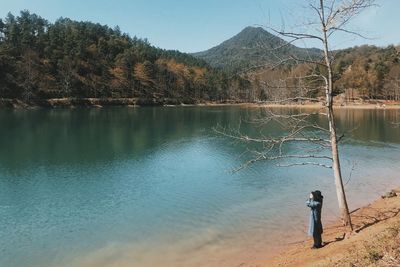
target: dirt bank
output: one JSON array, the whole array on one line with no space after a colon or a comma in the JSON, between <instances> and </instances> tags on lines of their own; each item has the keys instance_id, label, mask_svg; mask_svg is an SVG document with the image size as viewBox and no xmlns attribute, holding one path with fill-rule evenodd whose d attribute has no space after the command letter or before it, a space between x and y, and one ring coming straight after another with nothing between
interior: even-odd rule
<instances>
[{"instance_id":1,"label":"dirt bank","mask_svg":"<svg viewBox=\"0 0 400 267\"><path fill-rule=\"evenodd\" d=\"M318 109L324 107L322 102L295 102L283 103L265 102L249 103L232 100L217 102L189 99L157 98L64 98L42 99L32 99L28 101L23 101L19 99L12 99L0 98L0 108L25 109L42 107L47 108L54 108L93 107L98 108L108 106L126 106L130 107L135 106L182 106L186 105L193 106L224 106L231 105L247 107L285 108L303 108ZM391 101L366 101L364 102L334 103L334 109L400 109L400 103Z\"/></svg>"},{"instance_id":2,"label":"dirt bank","mask_svg":"<svg viewBox=\"0 0 400 267\"><path fill-rule=\"evenodd\" d=\"M39 107L50 108L55 108L62 107L66 108L81 107L93 107L97 108L105 106L150 106L173 105L177 105L182 103L179 100L163 98L163 99L150 98L146 99L140 98L55 98L53 99L32 99L28 101L23 101L16 99L0 99L0 107L7 108L35 108ZM189 101L186 102L193 103Z\"/></svg>"},{"instance_id":3,"label":"dirt bank","mask_svg":"<svg viewBox=\"0 0 400 267\"><path fill-rule=\"evenodd\" d=\"M293 244L289 246L281 253L268 259L263 266L371 266L400 266L400 188L393 191L398 195L393 197L379 199L369 205L352 212L352 218L354 226L354 232L349 235L345 235L345 229L339 223L326 227L324 231L323 238L325 245L322 249L314 250L310 249L312 243L311 239L305 241L297 244Z\"/></svg>"}]
</instances>

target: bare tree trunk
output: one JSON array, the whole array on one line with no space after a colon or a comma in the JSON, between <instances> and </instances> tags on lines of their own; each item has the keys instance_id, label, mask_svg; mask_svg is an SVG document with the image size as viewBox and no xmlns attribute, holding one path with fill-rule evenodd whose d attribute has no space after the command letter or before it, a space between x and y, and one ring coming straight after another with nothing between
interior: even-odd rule
<instances>
[{"instance_id":1,"label":"bare tree trunk","mask_svg":"<svg viewBox=\"0 0 400 267\"><path fill-rule=\"evenodd\" d=\"M324 0L320 0L320 11L322 24L322 28L324 48L324 53L325 63L327 68L328 74L327 80L325 80L326 84L326 96L327 114L329 125L330 139L332 155L332 166L334 174L335 183L340 213L343 224L353 230L351 219L347 203L341 172L339 155L338 150L336 127L334 118L333 107L333 75L332 68L329 51L328 43L327 28L325 23L324 4Z\"/></svg>"},{"instance_id":2,"label":"bare tree trunk","mask_svg":"<svg viewBox=\"0 0 400 267\"><path fill-rule=\"evenodd\" d=\"M341 171L339 155L337 141L337 137L335 124L333 110L332 106L328 106L328 115L330 135L331 142L332 158L332 166L334 174L335 184L338 201L341 218L344 226L348 226L352 232L353 228L349 211L345 193L342 176Z\"/></svg>"}]
</instances>

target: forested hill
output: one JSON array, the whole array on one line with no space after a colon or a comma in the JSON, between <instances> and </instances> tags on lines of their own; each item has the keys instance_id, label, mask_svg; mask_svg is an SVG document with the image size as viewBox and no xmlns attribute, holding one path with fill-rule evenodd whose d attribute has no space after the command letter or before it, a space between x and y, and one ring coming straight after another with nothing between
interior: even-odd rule
<instances>
[{"instance_id":1,"label":"forested hill","mask_svg":"<svg viewBox=\"0 0 400 267\"><path fill-rule=\"evenodd\" d=\"M314 59L321 56L321 52L319 49L311 48L312 49L300 48L295 46L272 34L260 27L247 27L241 31L241 32L217 46L203 52L193 53L194 56L200 59L203 59L214 67L223 68L226 70L234 71L241 70L254 66L273 64L282 60L286 59L291 56L303 59L308 58Z\"/></svg>"},{"instance_id":2,"label":"forested hill","mask_svg":"<svg viewBox=\"0 0 400 267\"><path fill-rule=\"evenodd\" d=\"M61 17L54 24L41 17L28 11L22 11L18 17L9 13L4 19L0 19L0 98L20 99L26 102L42 99L63 98L126 98L149 99L163 104L166 100L178 103L193 103L200 100L223 100L241 97L240 92L245 94L249 83L240 77L229 77L221 71L215 70L204 61L187 54L176 51L168 51L154 47L144 40L122 33L118 27L114 28L89 22L80 22Z\"/></svg>"},{"instance_id":3,"label":"forested hill","mask_svg":"<svg viewBox=\"0 0 400 267\"><path fill-rule=\"evenodd\" d=\"M293 57L301 59L323 59L321 50L315 48L307 49L297 47L268 32L262 28L248 27L235 36L215 47L203 52L195 53L193 55L208 62L212 66L223 69L228 72L245 74L252 81L251 94L255 100L274 100L297 97L323 96L323 92L318 92L314 90L312 96L305 88L316 87L310 79L294 79L289 77L306 77L313 73L319 73L324 71L322 67L309 63L302 63L302 60L295 61L280 61ZM347 49L332 51L334 58L333 62L334 88L335 94L345 94L348 99L376 99L400 101L400 46L394 46L380 47L364 45ZM278 62L283 62L284 64L274 64Z\"/></svg>"}]
</instances>

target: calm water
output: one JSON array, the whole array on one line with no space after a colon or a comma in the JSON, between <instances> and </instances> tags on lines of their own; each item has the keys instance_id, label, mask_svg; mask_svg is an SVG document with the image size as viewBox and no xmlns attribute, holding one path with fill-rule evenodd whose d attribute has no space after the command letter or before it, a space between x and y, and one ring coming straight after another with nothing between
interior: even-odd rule
<instances>
[{"instance_id":1,"label":"calm water","mask_svg":"<svg viewBox=\"0 0 400 267\"><path fill-rule=\"evenodd\" d=\"M156 108L126 108L16 111L0 109L0 266L79 266L236 266L242 263L256 263L281 245L304 239L307 226L308 211L303 202L311 190L318 188L325 194L323 220L327 223L337 217L337 207L331 170L312 167L279 168L270 162L263 162L234 174L229 171L245 160L240 156L246 146L214 133L212 129L215 125L236 126L239 119L253 116L259 110L234 107L162 107ZM347 181L352 168L352 175L346 186L351 210L364 205L392 187L400 185L400 129L392 126L391 121L400 121L400 112L387 110L341 110L336 113L340 129L353 129L351 136L341 147L343 170ZM247 125L245 130L254 131Z\"/></svg>"}]
</instances>

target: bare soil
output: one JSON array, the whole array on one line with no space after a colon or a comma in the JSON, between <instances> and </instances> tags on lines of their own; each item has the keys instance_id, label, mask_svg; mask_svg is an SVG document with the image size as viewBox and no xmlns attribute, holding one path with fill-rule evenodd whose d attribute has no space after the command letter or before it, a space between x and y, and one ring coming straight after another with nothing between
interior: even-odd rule
<instances>
[{"instance_id":1,"label":"bare soil","mask_svg":"<svg viewBox=\"0 0 400 267\"><path fill-rule=\"evenodd\" d=\"M222 102L200 101L192 99L151 98L141 99L143 98L64 98L42 99L33 99L28 101L24 101L17 99L12 99L0 98L0 108L23 109L40 108L38 107L51 108L60 108L89 107L100 108L106 106L125 106L129 107L140 106L227 106L234 105L248 107L287 108L302 108L317 109L324 108L323 101L319 102L313 102L309 101L280 103L269 102L249 103L232 100ZM334 101L334 109L400 109L400 102L384 100L370 100L366 101L340 102Z\"/></svg>"},{"instance_id":2,"label":"bare soil","mask_svg":"<svg viewBox=\"0 0 400 267\"><path fill-rule=\"evenodd\" d=\"M348 229L344 228L339 222L324 229L323 239L325 243L324 247L320 249L311 249L312 240L310 239L300 243L288 246L284 251L279 254L268 259L263 266L352 266L400 266L400 188L393 190L391 194L384 198L379 199L369 205L354 211L351 215L354 226L354 231L349 233Z\"/></svg>"}]
</instances>

